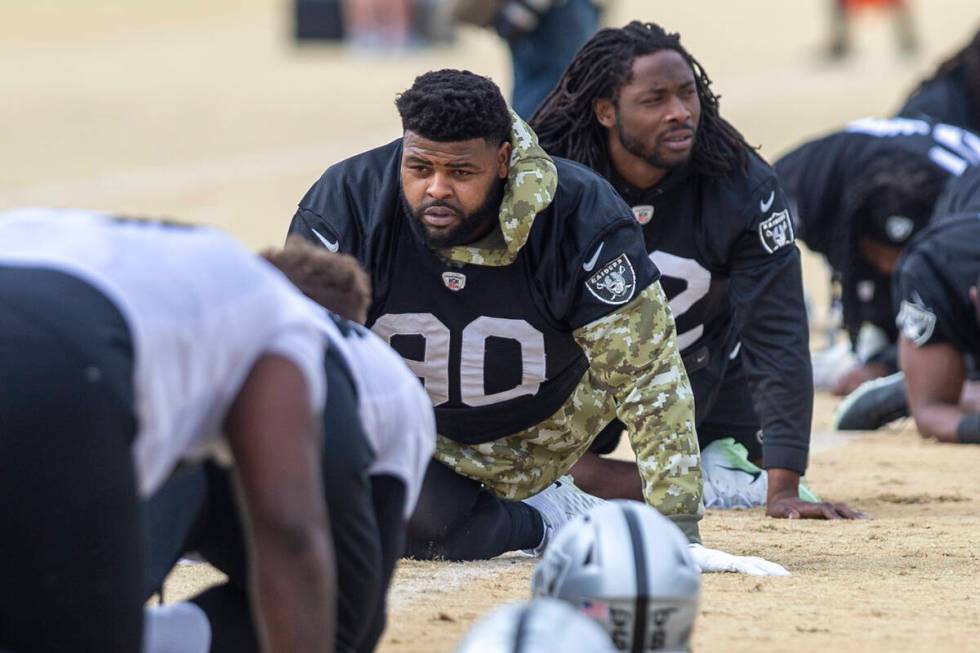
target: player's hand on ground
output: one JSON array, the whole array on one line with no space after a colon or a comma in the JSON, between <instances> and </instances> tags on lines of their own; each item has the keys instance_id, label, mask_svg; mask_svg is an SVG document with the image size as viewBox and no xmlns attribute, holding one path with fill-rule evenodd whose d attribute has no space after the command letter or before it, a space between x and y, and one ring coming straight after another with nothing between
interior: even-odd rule
<instances>
[{"instance_id":1,"label":"player's hand on ground","mask_svg":"<svg viewBox=\"0 0 980 653\"><path fill-rule=\"evenodd\" d=\"M844 503L820 502L808 502L793 496L777 496L769 499L766 506L766 513L768 517L791 519L825 519L829 520L844 519L850 520L868 518L867 514L853 509Z\"/></svg>"},{"instance_id":2,"label":"player's hand on ground","mask_svg":"<svg viewBox=\"0 0 980 653\"><path fill-rule=\"evenodd\" d=\"M780 565L762 558L753 556L739 556L727 553L720 550L707 548L702 545L692 543L688 546L692 557L702 573L734 572L754 576L790 576L790 572Z\"/></svg>"}]
</instances>

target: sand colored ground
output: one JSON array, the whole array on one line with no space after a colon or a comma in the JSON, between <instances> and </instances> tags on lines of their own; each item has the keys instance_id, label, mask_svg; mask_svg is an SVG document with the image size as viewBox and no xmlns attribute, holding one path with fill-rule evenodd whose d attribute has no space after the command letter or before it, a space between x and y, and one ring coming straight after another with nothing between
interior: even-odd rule
<instances>
[{"instance_id":1,"label":"sand colored ground","mask_svg":"<svg viewBox=\"0 0 980 653\"><path fill-rule=\"evenodd\" d=\"M297 200L329 163L399 136L392 98L423 70L467 66L510 86L506 49L489 33L464 30L456 46L392 57L351 53L335 47L291 47L285 0L170 0L0 0L0 209L24 204L78 206L180 218L225 227L253 247L280 241ZM835 400L821 396L817 403L810 483L825 495L866 509L875 519L858 523L777 522L756 512L709 513L702 528L707 544L775 559L795 573L790 579L760 580L731 575L706 576L694 646L701 651L914 651L937 647L949 652L980 650L980 448L958 448L922 442L909 426L881 434L846 438L828 431ZM632 17L658 21L678 31L714 79L724 114L771 158L805 138L865 115L884 115L896 108L915 80L980 27L980 9L974 0L921 0L912 3L925 49L920 59L897 58L889 23L870 13L857 24L857 57L841 66L826 65L815 56L824 39L826 3L819 0L687 0L675 3L621 0L611 9L610 23L621 24ZM403 562L390 597L390 627L380 650L386 653L450 652L470 623L500 601L526 598L533 561L512 556L470 565ZM178 567L166 591L174 600L221 578L204 565ZM807 291L822 305L824 274L818 261L806 259Z\"/></svg>"}]
</instances>

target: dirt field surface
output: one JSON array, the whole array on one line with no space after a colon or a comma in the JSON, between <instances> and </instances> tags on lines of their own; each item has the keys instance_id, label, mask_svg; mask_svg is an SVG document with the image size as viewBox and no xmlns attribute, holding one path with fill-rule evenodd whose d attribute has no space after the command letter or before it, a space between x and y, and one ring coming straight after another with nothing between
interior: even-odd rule
<instances>
[{"instance_id":1,"label":"dirt field surface","mask_svg":"<svg viewBox=\"0 0 980 653\"><path fill-rule=\"evenodd\" d=\"M168 215L224 227L253 247L281 241L297 200L330 162L399 136L393 97L424 70L465 66L510 85L506 50L491 34L463 29L456 46L393 56L349 52L337 47L293 47L288 38L288 3L282 0L174 0L164 3L141 0L0 0L0 148L5 160L0 173L0 209L26 204L86 207L148 215ZM706 575L694 641L698 651L914 651L938 647L948 652L980 650L980 447L949 447L921 441L909 424L885 433L846 437L829 431L835 401L822 395L817 402L810 482L821 494L866 509L875 519L859 523L781 522L764 518L760 511L709 513L702 528L707 545L777 560L793 572L792 578L762 580L731 575ZM722 96L722 111L770 159L803 139L859 117L892 112L917 79L980 27L980 8L974 0L922 0L911 2L925 51L916 59L898 57L889 21L871 12L856 24L856 57L835 67L816 56L825 36L827 3L817 0L687 0L676 3L618 0L607 17L612 25L636 18L658 21L677 31L710 74ZM389 628L380 650L386 653L448 653L471 623L499 602L526 598L533 560L507 556L471 565L403 562L391 593ZM177 568L166 591L170 601L221 578L205 564ZM822 266L811 257L806 263L807 288L819 307L825 292Z\"/></svg>"}]
</instances>

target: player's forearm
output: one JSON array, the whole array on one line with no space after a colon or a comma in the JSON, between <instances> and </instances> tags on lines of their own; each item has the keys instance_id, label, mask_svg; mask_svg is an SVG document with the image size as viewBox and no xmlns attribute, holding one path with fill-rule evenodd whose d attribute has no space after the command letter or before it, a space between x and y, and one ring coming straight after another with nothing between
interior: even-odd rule
<instances>
[{"instance_id":1,"label":"player's forearm","mask_svg":"<svg viewBox=\"0 0 980 653\"><path fill-rule=\"evenodd\" d=\"M741 344L741 353L755 408L765 435L763 455L766 468L786 468L801 474L805 472L808 457L813 400L813 382L809 348L809 337L803 300L799 254L795 249L778 259L753 269L739 271L732 276L731 290Z\"/></svg>"},{"instance_id":2,"label":"player's forearm","mask_svg":"<svg viewBox=\"0 0 980 653\"><path fill-rule=\"evenodd\" d=\"M332 550L326 528L304 527L257 538L253 571L253 613L259 615L257 627L264 650L270 653L288 653L293 652L326 653L334 649L336 601L336 575Z\"/></svg>"},{"instance_id":3,"label":"player's forearm","mask_svg":"<svg viewBox=\"0 0 980 653\"><path fill-rule=\"evenodd\" d=\"M644 290L634 302L613 314L576 331L576 339L589 357L592 376L613 392L617 402L617 415L626 425L637 460L646 500L664 514L675 518L691 539L697 539L697 521L700 517L702 485L699 450L694 425L694 405L689 383L675 341L674 325L666 306L666 299L658 282Z\"/></svg>"}]
</instances>

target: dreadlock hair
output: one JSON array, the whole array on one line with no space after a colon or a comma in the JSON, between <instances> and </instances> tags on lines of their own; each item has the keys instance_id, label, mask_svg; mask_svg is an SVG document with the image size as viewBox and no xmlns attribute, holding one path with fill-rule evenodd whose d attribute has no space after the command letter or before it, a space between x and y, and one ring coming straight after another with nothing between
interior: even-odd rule
<instances>
[{"instance_id":1,"label":"dreadlock hair","mask_svg":"<svg viewBox=\"0 0 980 653\"><path fill-rule=\"evenodd\" d=\"M324 248L315 246L300 237L295 235L288 238L284 247L280 249L269 249L259 252L261 256L278 269L305 295L323 307L346 319L364 324L371 299L370 281L356 259L348 255L329 252Z\"/></svg>"},{"instance_id":2,"label":"dreadlock hair","mask_svg":"<svg viewBox=\"0 0 980 653\"><path fill-rule=\"evenodd\" d=\"M841 212L828 257L830 264L840 272L844 327L855 336L864 318L860 314L856 274L865 265L860 244L862 239L879 230L884 216L900 215L912 220L912 230L900 242L890 242L891 246L904 248L914 235L928 224L935 204L948 177L932 162L898 149L890 149L880 153L870 160L863 173L855 179L844 192L841 208Z\"/></svg>"},{"instance_id":3,"label":"dreadlock hair","mask_svg":"<svg viewBox=\"0 0 980 653\"><path fill-rule=\"evenodd\" d=\"M510 139L512 119L509 109L498 87L491 79L463 70L444 69L426 73L416 78L411 88L398 95L395 102L401 117L403 130L413 132L427 139L439 142L453 142L481 138L485 139L488 143L497 145Z\"/></svg>"},{"instance_id":4,"label":"dreadlock hair","mask_svg":"<svg viewBox=\"0 0 980 653\"><path fill-rule=\"evenodd\" d=\"M608 154L606 129L599 123L594 110L596 102L603 98L617 103L620 89L632 80L632 65L637 58L664 50L672 50L680 54L692 68L701 109L701 116L691 161L698 171L708 176L723 177L737 170L744 170L753 149L736 129L719 115L719 97L710 90L711 81L700 64L680 43L680 34L667 32L657 24L634 21L622 28L606 28L599 31L582 47L555 87L545 99L530 121L542 147L550 154L575 160L610 178L611 168Z\"/></svg>"},{"instance_id":5,"label":"dreadlock hair","mask_svg":"<svg viewBox=\"0 0 980 653\"><path fill-rule=\"evenodd\" d=\"M980 123L980 30L978 30L972 40L959 51L941 63L931 77L922 81L912 93L910 97L914 97L928 85L938 79L954 74L960 74L966 85L968 95L977 114L973 118L976 123Z\"/></svg>"}]
</instances>

